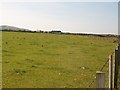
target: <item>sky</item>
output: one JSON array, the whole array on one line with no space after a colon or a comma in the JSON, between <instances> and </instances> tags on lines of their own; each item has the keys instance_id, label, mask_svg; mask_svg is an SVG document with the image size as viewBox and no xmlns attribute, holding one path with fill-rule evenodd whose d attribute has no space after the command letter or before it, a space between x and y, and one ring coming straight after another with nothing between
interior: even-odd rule
<instances>
[{"instance_id":1,"label":"sky","mask_svg":"<svg viewBox=\"0 0 120 90\"><path fill-rule=\"evenodd\" d=\"M19 27L21 28L25 28L33 30L42 30L47 31L56 30L60 30L64 32L86 33L92 33L111 34L118 34L118 3L116 2L4 2L0 3L1 10L0 11L0 16L1 20L0 21L0 25L7 25Z\"/></svg>"}]
</instances>

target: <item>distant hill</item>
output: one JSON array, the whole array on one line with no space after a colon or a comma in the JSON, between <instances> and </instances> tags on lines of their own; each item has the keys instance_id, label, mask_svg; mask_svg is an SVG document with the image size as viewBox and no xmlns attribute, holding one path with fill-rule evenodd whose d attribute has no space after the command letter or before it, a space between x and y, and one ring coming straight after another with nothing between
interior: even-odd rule
<instances>
[{"instance_id":1,"label":"distant hill","mask_svg":"<svg viewBox=\"0 0 120 90\"><path fill-rule=\"evenodd\" d=\"M5 31L5 30L10 31L31 31L28 29L20 28L12 26L5 25L1 25L3 26L0 26L0 30Z\"/></svg>"}]
</instances>

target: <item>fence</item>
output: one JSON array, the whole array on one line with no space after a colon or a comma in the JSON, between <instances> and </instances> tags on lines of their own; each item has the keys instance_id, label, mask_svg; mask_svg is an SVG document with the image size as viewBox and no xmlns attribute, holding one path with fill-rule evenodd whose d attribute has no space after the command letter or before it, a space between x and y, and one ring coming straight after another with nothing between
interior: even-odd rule
<instances>
[{"instance_id":1,"label":"fence","mask_svg":"<svg viewBox=\"0 0 120 90\"><path fill-rule=\"evenodd\" d=\"M111 90L114 88L114 89L118 89L118 79L119 79L118 75L120 72L119 73L120 69L119 71L120 63L120 44L118 44L114 52L110 55L108 59L104 64L100 70L96 72L96 75L94 79L90 82L89 87L96 81L96 88L106 88L105 85L105 75L106 71L104 74L103 70L104 68L107 64L108 62L109 66L109 77L108 88Z\"/></svg>"},{"instance_id":2,"label":"fence","mask_svg":"<svg viewBox=\"0 0 120 90\"><path fill-rule=\"evenodd\" d=\"M118 89L118 79L119 79L118 75L120 63L120 45L119 43L115 50L115 57L112 56L114 55L110 55L109 60L109 88L112 90L112 88Z\"/></svg>"}]
</instances>

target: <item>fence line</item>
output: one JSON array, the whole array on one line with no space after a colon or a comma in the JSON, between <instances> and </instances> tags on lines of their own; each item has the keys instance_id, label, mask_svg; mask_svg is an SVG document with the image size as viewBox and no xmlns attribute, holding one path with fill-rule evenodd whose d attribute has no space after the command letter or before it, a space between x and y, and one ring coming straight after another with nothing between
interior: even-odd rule
<instances>
[{"instance_id":1,"label":"fence line","mask_svg":"<svg viewBox=\"0 0 120 90\"><path fill-rule=\"evenodd\" d=\"M109 59L109 88L110 88L110 90L112 90L114 88L114 89L118 89L118 73L119 71L118 70L120 70L118 68L120 64L119 64L120 63L120 44L117 45L116 49L115 49L114 53L116 54L113 56L113 54L110 55L110 59ZM113 58L114 57L114 58Z\"/></svg>"},{"instance_id":2,"label":"fence line","mask_svg":"<svg viewBox=\"0 0 120 90\"><path fill-rule=\"evenodd\" d=\"M113 88L117 89L118 87L118 69L120 58L119 59L120 53L120 47L119 49L120 45L120 44L118 44L114 52L114 56L112 53L110 56L111 57L109 61L110 62L109 65L109 88L112 90L112 88ZM114 57L114 58L113 59L113 57Z\"/></svg>"},{"instance_id":3,"label":"fence line","mask_svg":"<svg viewBox=\"0 0 120 90\"><path fill-rule=\"evenodd\" d=\"M100 70L103 74L105 72L102 72L105 67L109 61L109 86L110 90L114 89L113 88L117 89L118 87L118 76L119 70L118 72L119 69L118 68L120 65L120 44L118 44L118 45L114 52L112 52L110 56L109 57L109 58L103 65L100 69ZM90 85L94 85L93 84L95 81L95 80L99 80L100 79L96 79L96 77L94 77L89 84L89 88L92 86ZM103 85L104 81L104 79L102 83L102 81L100 81L101 83L101 85L97 85L95 86L99 86ZM100 84L100 83L96 83L96 84ZM96 81L96 82L100 82L98 81ZM96 74L97 76L97 73Z\"/></svg>"}]
</instances>

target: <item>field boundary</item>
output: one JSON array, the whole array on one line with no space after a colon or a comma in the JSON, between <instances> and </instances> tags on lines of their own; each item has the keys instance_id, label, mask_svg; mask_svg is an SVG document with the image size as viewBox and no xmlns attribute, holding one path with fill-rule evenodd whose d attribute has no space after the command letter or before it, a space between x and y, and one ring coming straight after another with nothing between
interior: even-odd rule
<instances>
[{"instance_id":1,"label":"field boundary","mask_svg":"<svg viewBox=\"0 0 120 90\"><path fill-rule=\"evenodd\" d=\"M96 80L96 88L109 88L109 90L111 90L115 89L116 90L120 88L119 86L120 80L119 75L120 77L120 45L119 43L116 47L116 48L112 54L110 56L109 54L109 59L103 64L100 70L96 72L96 77L95 75L94 79L92 79L89 85L89 89L91 86L91 85L95 83ZM109 86L107 87L105 87L105 73L107 72L103 72L104 67L106 66L109 61L109 72L108 70L109 74L109 83L108 81Z\"/></svg>"},{"instance_id":2,"label":"field boundary","mask_svg":"<svg viewBox=\"0 0 120 90\"><path fill-rule=\"evenodd\" d=\"M91 36L104 37L120 37L120 35L110 34L97 34L83 33L74 33L68 32L54 31L40 31L42 30L38 31L25 31L17 30L19 31L13 30L0 30L3 32L22 32L35 33L41 33L54 34L59 34L63 35L61 34L68 35L76 35L87 36Z\"/></svg>"}]
</instances>

